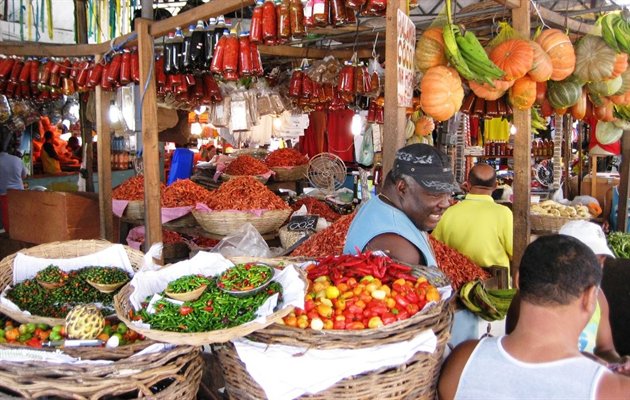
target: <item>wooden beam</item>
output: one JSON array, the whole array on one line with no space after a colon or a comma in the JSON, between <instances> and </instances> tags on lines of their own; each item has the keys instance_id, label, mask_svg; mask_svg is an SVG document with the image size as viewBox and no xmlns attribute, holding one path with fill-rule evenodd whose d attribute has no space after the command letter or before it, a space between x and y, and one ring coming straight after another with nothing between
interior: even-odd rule
<instances>
[{"instance_id":1,"label":"wooden beam","mask_svg":"<svg viewBox=\"0 0 630 400\"><path fill-rule=\"evenodd\" d=\"M518 8L522 5L521 0L493 0L497 3L504 6L508 9L513 9ZM529 0L524 0L527 1Z\"/></svg>"},{"instance_id":2,"label":"wooden beam","mask_svg":"<svg viewBox=\"0 0 630 400\"><path fill-rule=\"evenodd\" d=\"M514 141L514 180L513 217L514 225L512 275L514 279L521 258L530 240L530 222L529 218L531 181L531 110L520 110L514 109L513 116L513 123L516 129ZM528 37L530 30L530 1L523 1L520 7L512 9L513 27L521 34Z\"/></svg>"},{"instance_id":3,"label":"wooden beam","mask_svg":"<svg viewBox=\"0 0 630 400\"><path fill-rule=\"evenodd\" d=\"M587 34L592 33L593 29L595 29L594 25L584 23L580 21L564 16L556 12L551 10L544 7L539 6L539 10L541 18L549 25L555 26L561 28L565 28L570 31L583 34Z\"/></svg>"},{"instance_id":4,"label":"wooden beam","mask_svg":"<svg viewBox=\"0 0 630 400\"><path fill-rule=\"evenodd\" d=\"M389 73L385 74L384 113L384 118L387 123L384 127L383 143L382 147L383 163L382 161L383 178L387 176L393 165L396 153L399 149L405 145L406 108L398 105L398 76L397 69L398 49L397 42L398 38L397 29L397 14L399 9L406 10L407 5L405 0L390 0L387 5L386 16L386 34L385 69Z\"/></svg>"},{"instance_id":5,"label":"wooden beam","mask_svg":"<svg viewBox=\"0 0 630 400\"><path fill-rule=\"evenodd\" d=\"M617 214L617 230L623 232L627 232L628 226L628 198L630 194L630 131L624 131L622 138L622 161L619 191L619 196Z\"/></svg>"},{"instance_id":6,"label":"wooden beam","mask_svg":"<svg viewBox=\"0 0 630 400\"><path fill-rule=\"evenodd\" d=\"M352 57L353 53L352 49L340 50L334 50L321 48L301 47L296 47L285 45L272 46L260 45L259 44L258 49L261 55L275 55L287 58L323 58L329 55L331 55L337 58L348 59ZM359 58L368 58L372 57L371 49L364 48L357 50Z\"/></svg>"},{"instance_id":7,"label":"wooden beam","mask_svg":"<svg viewBox=\"0 0 630 400\"><path fill-rule=\"evenodd\" d=\"M48 57L79 57L92 56L95 54L104 54L110 50L110 42L95 44L41 44L30 42L20 42L2 41L0 44L0 54L19 56ZM114 46L117 46L130 39L134 33L130 33L114 39ZM125 45L130 46L137 45L137 40L131 40Z\"/></svg>"},{"instance_id":8,"label":"wooden beam","mask_svg":"<svg viewBox=\"0 0 630 400\"><path fill-rule=\"evenodd\" d=\"M157 104L155 80L154 59L154 40L149 33L151 21L139 17L136 21L135 30L138 34L138 46L140 66L140 96L143 100L142 107L142 140L143 146L145 223L145 248L147 249L154 244L162 242L162 233L160 209L161 208L160 183L157 112ZM145 82L149 82L144 93L142 91L145 86Z\"/></svg>"},{"instance_id":9,"label":"wooden beam","mask_svg":"<svg viewBox=\"0 0 630 400\"><path fill-rule=\"evenodd\" d=\"M179 27L186 27L197 22L199 20L204 20L208 18L229 13L254 4L255 0L212 0L207 3L198 6L185 12L164 20L154 22L150 27L150 35L155 38L163 36Z\"/></svg>"},{"instance_id":10,"label":"wooden beam","mask_svg":"<svg viewBox=\"0 0 630 400\"><path fill-rule=\"evenodd\" d=\"M112 201L112 194L111 145L111 133L108 114L110 103L111 93L104 90L99 85L95 88L96 124L96 132L98 133L97 148L98 160L98 190L100 214L100 232L101 238L113 242L114 240L113 224ZM94 57L98 62L101 58L99 54Z\"/></svg>"}]
</instances>

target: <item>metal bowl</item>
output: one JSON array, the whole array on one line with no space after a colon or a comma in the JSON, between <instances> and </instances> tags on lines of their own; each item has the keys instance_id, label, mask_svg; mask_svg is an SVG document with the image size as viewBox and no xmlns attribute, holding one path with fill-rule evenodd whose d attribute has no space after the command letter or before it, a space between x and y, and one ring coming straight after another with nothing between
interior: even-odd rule
<instances>
[{"instance_id":1,"label":"metal bowl","mask_svg":"<svg viewBox=\"0 0 630 400\"><path fill-rule=\"evenodd\" d=\"M218 286L219 289L224 292L237 297L244 297L251 296L263 290L269 286L273 279L274 275L274 268L268 264L255 262L246 264L250 264L267 267L269 271L269 275L267 279L257 287L247 290L242 291L236 290L231 290ZM221 276L234 267L231 267L222 273L218 278L218 282L220 282Z\"/></svg>"}]
</instances>

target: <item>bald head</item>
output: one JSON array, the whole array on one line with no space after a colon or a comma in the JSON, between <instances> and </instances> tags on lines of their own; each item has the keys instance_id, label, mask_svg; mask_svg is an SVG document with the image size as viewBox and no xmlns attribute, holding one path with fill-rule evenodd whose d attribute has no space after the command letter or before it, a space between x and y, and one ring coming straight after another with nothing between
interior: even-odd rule
<instances>
[{"instance_id":1,"label":"bald head","mask_svg":"<svg viewBox=\"0 0 630 400\"><path fill-rule=\"evenodd\" d=\"M468 180L471 189L471 193L475 189L488 190L493 191L496 186L496 174L495 169L491 166L487 164L477 164L470 170Z\"/></svg>"}]
</instances>

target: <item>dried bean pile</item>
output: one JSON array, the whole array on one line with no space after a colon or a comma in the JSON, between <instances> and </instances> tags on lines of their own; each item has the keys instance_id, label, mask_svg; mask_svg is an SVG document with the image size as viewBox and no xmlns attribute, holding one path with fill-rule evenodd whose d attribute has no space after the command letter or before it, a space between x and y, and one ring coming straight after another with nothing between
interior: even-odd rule
<instances>
[{"instance_id":1,"label":"dried bean pile","mask_svg":"<svg viewBox=\"0 0 630 400\"><path fill-rule=\"evenodd\" d=\"M265 158L265 164L269 167L287 167L298 166L303 165L308 163L308 158L296 150L289 148L285 148L283 149L279 149L272 152Z\"/></svg>"},{"instance_id":2,"label":"dried bean pile","mask_svg":"<svg viewBox=\"0 0 630 400\"><path fill-rule=\"evenodd\" d=\"M210 198L205 202L211 210L255 210L259 209L270 210L288 209L290 207L278 196L271 191L263 184L250 176L238 176L224 183L216 190L211 193Z\"/></svg>"},{"instance_id":3,"label":"dried bean pile","mask_svg":"<svg viewBox=\"0 0 630 400\"><path fill-rule=\"evenodd\" d=\"M477 265L465 256L445 244L430 236L430 241L433 248L438 266L449 278L454 289L458 290L464 283L478 279L486 279L490 277L489 273Z\"/></svg>"},{"instance_id":4,"label":"dried bean pile","mask_svg":"<svg viewBox=\"0 0 630 400\"><path fill-rule=\"evenodd\" d=\"M292 205L294 211L298 210L302 205L306 206L308 214L317 215L329 221L333 222L340 218L342 215L335 212L325 202L316 199L312 197L305 197L300 199Z\"/></svg>"},{"instance_id":5,"label":"dried bean pile","mask_svg":"<svg viewBox=\"0 0 630 400\"><path fill-rule=\"evenodd\" d=\"M118 200L125 200L129 201L140 200L144 200L144 179L143 175L138 175L128 179L120 185L113 189L112 194L112 198ZM162 183L160 183L160 190L162 193L166 186Z\"/></svg>"},{"instance_id":6,"label":"dried bean pile","mask_svg":"<svg viewBox=\"0 0 630 400\"><path fill-rule=\"evenodd\" d=\"M197 202L206 203L211 196L210 191L188 179L182 179L174 182L164 190L161 200L162 206L171 208L173 207L194 206Z\"/></svg>"},{"instance_id":7,"label":"dried bean pile","mask_svg":"<svg viewBox=\"0 0 630 400\"><path fill-rule=\"evenodd\" d=\"M260 175L269 172L269 168L261 161L251 156L247 155L242 155L238 157L228 165L225 171L226 174L239 176L242 175Z\"/></svg>"},{"instance_id":8,"label":"dried bean pile","mask_svg":"<svg viewBox=\"0 0 630 400\"><path fill-rule=\"evenodd\" d=\"M354 217L354 213L341 217L329 227L316 233L299 246L292 252L291 256L320 257L334 255L341 255L344 247L347 234L351 223Z\"/></svg>"}]
</instances>

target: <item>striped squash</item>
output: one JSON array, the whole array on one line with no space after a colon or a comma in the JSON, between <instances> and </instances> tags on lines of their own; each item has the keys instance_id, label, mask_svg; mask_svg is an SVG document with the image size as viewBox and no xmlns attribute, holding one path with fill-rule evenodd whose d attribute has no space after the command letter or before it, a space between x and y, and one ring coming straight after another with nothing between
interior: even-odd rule
<instances>
[{"instance_id":1,"label":"striped squash","mask_svg":"<svg viewBox=\"0 0 630 400\"><path fill-rule=\"evenodd\" d=\"M582 91L582 86L576 79L569 79L559 82L549 81L547 88L547 98L553 108L558 109L570 107L574 105L580 98Z\"/></svg>"}]
</instances>

